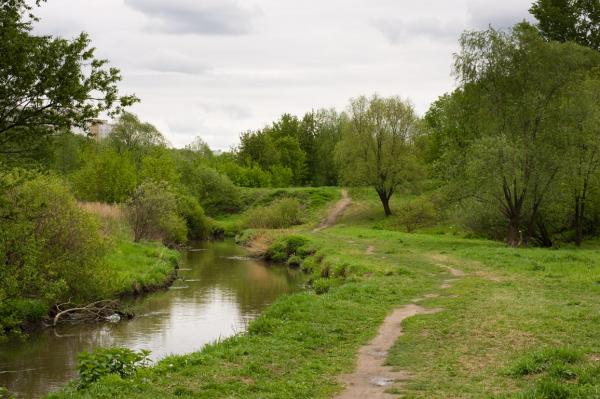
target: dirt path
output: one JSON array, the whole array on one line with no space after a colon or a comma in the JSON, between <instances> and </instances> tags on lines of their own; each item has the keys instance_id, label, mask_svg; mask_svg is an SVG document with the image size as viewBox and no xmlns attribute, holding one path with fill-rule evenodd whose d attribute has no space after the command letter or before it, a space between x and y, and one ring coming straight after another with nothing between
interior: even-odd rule
<instances>
[{"instance_id":1,"label":"dirt path","mask_svg":"<svg viewBox=\"0 0 600 399\"><path fill-rule=\"evenodd\" d=\"M317 232L334 225L337 219L351 202L351 198L349 197L346 188L341 190L342 197L331 210L328 214L320 223L318 227L313 230L313 232Z\"/></svg>"},{"instance_id":2,"label":"dirt path","mask_svg":"<svg viewBox=\"0 0 600 399\"><path fill-rule=\"evenodd\" d=\"M402 371L395 371L390 367L384 365L389 350L396 341L402 334L401 322L409 317L419 314L431 314L439 311L439 309L426 309L415 304L411 304L397 309L385 319L378 332L377 336L368 344L359 350L357 365L353 373L340 376L340 380L346 387L344 391L335 398L338 399L381 399L394 398L398 396L384 392L396 383L409 378L409 374Z\"/></svg>"}]
</instances>

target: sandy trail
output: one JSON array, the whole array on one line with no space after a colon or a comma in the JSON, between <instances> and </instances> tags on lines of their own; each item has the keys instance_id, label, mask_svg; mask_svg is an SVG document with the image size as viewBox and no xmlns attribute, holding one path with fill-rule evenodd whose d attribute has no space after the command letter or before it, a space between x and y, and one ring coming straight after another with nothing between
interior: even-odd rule
<instances>
[{"instance_id":1,"label":"sandy trail","mask_svg":"<svg viewBox=\"0 0 600 399\"><path fill-rule=\"evenodd\" d=\"M337 219L350 204L351 200L346 189L341 190L342 197L331 210L328 214L320 223L318 227L313 230L313 232L317 232L334 225Z\"/></svg>"},{"instance_id":2,"label":"sandy trail","mask_svg":"<svg viewBox=\"0 0 600 399\"><path fill-rule=\"evenodd\" d=\"M390 367L384 365L389 350L402 334L401 322L409 317L419 314L430 314L439 311L439 309L426 309L414 304L410 304L394 310L384 321L380 327L377 336L368 344L359 350L357 365L353 373L340 376L340 380L346 387L344 391L335 398L338 399L383 399L394 398L398 396L384 392L397 382L409 379L409 374L402 371L395 371Z\"/></svg>"}]
</instances>

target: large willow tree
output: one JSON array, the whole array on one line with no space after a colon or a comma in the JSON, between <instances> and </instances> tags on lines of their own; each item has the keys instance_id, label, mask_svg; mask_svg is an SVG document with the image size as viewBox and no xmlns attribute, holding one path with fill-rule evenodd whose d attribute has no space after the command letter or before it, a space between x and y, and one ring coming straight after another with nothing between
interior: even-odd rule
<instances>
[{"instance_id":1,"label":"large willow tree","mask_svg":"<svg viewBox=\"0 0 600 399\"><path fill-rule=\"evenodd\" d=\"M411 182L418 173L417 161L412 150L413 142L417 127L418 119L411 104L397 97L382 98L376 95L370 98L362 96L352 100L348 110L350 121L348 126L336 148L336 159L339 166L341 181L345 184L355 186L372 186L378 194L386 216L391 215L390 198L401 186Z\"/></svg>"},{"instance_id":2,"label":"large willow tree","mask_svg":"<svg viewBox=\"0 0 600 399\"><path fill-rule=\"evenodd\" d=\"M570 119L565 117L565 97L574 95L570 89L593 68L600 65L599 53L573 43L546 42L534 27L523 22L509 31L498 31L491 28L485 31L465 33L461 39L461 50L455 57L455 72L460 86L454 99L461 104L457 107L460 113L470 113L469 117L459 130L460 134L448 137L447 147L455 149L454 158L446 159L447 170L452 172L451 179L462 196L473 198L485 207L498 209L506 223L506 242L512 246L527 245L540 221L540 211L545 204L553 199L550 193L556 186L566 163L572 162L567 157L570 140L563 127Z\"/></svg>"}]
</instances>

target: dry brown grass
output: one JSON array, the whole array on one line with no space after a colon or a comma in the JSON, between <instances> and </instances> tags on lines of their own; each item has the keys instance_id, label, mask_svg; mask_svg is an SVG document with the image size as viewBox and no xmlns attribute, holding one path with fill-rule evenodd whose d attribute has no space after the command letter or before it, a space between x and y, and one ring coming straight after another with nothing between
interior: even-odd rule
<instances>
[{"instance_id":1,"label":"dry brown grass","mask_svg":"<svg viewBox=\"0 0 600 399\"><path fill-rule=\"evenodd\" d=\"M93 214L103 219L121 220L123 217L123 213L121 208L117 205L113 205L105 203L97 202L78 202L78 206L82 209L89 213Z\"/></svg>"}]
</instances>

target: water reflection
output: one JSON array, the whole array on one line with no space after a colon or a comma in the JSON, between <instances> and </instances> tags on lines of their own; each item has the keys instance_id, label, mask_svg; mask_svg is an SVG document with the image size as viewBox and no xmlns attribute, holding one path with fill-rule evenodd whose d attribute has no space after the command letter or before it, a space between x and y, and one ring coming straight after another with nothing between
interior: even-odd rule
<instances>
[{"instance_id":1,"label":"water reflection","mask_svg":"<svg viewBox=\"0 0 600 399\"><path fill-rule=\"evenodd\" d=\"M98 347L118 346L152 350L152 359L159 359L166 355L187 353L201 348L206 343L229 336L244 329L248 322L280 295L297 290L301 280L301 274L284 267L268 266L261 262L247 258L244 250L229 242L201 243L185 253L180 276L171 289L131 302L138 316L134 320L116 324L61 326L55 330L48 329L35 334L26 342L10 342L0 347L0 386L6 386L20 398L36 398L63 385L75 376L76 353Z\"/></svg>"}]
</instances>

